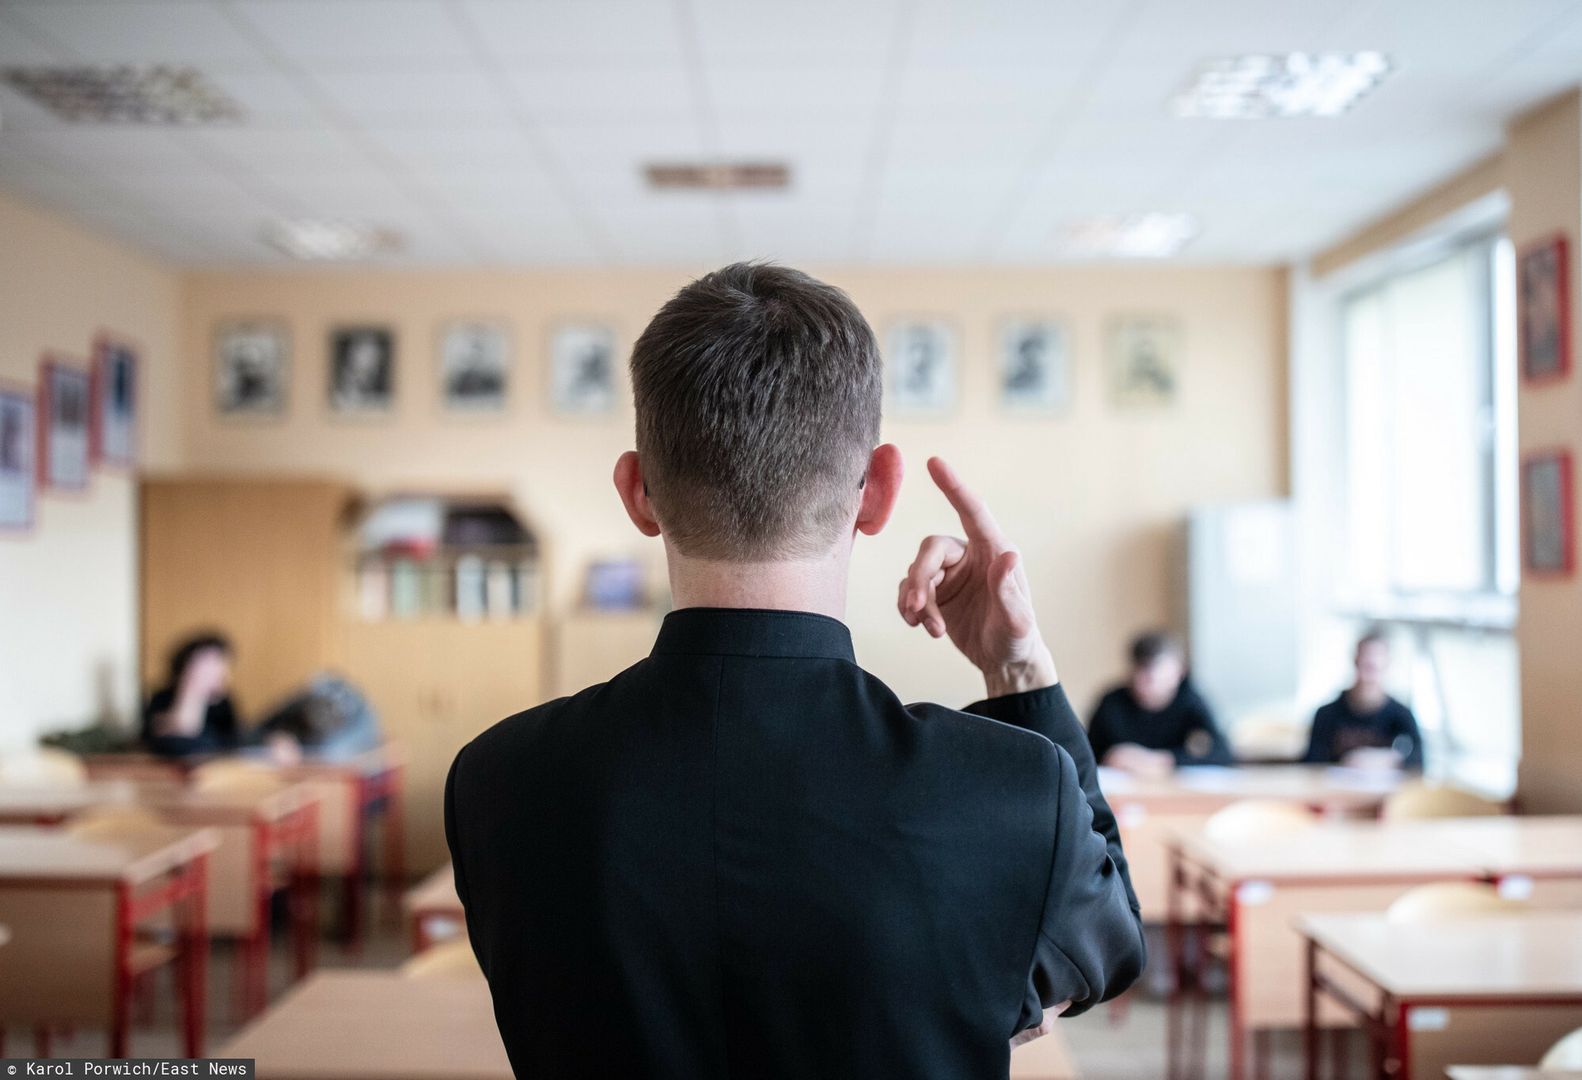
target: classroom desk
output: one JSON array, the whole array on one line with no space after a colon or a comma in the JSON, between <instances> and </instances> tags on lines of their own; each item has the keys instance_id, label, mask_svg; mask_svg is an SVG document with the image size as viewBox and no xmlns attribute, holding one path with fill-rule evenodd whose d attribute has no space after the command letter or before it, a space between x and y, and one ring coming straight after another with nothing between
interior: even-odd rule
<instances>
[{"instance_id":1,"label":"classroom desk","mask_svg":"<svg viewBox=\"0 0 1582 1080\"><path fill-rule=\"evenodd\" d=\"M282 998L279 1003L239 1033L215 1056L256 1059L259 1080L511 1080L512 1074L495 1022L488 988L482 977L407 978L393 972L331 971L320 972Z\"/></svg>"},{"instance_id":2,"label":"classroom desk","mask_svg":"<svg viewBox=\"0 0 1582 1080\"><path fill-rule=\"evenodd\" d=\"M202 1057L207 956L207 859L219 841L213 830L170 827L112 839L85 840L58 829L27 826L0 826L0 920L12 927L14 938L7 947L6 966L27 976L0 979L0 1025L103 1024L109 1032L109 1057L125 1057L128 1051L132 981L145 946L138 941L137 926L157 913L173 911L180 942L178 971L184 1006L184 1049L188 1057Z\"/></svg>"},{"instance_id":3,"label":"classroom desk","mask_svg":"<svg viewBox=\"0 0 1582 1080\"><path fill-rule=\"evenodd\" d=\"M48 784L0 785L0 825L40 825L59 824L74 815L100 806L132 803L137 790L136 785L124 780L90 781L80 784Z\"/></svg>"},{"instance_id":4,"label":"classroom desk","mask_svg":"<svg viewBox=\"0 0 1582 1080\"><path fill-rule=\"evenodd\" d=\"M1058 1024L1049 1034L1012 1049L1009 1076L1011 1080L1078 1080L1080 1073L1071 1058L1068 1046Z\"/></svg>"},{"instance_id":5,"label":"classroom desk","mask_svg":"<svg viewBox=\"0 0 1582 1080\"><path fill-rule=\"evenodd\" d=\"M1525 1058L1536 1060L1552 1043L1582 1023L1582 912L1547 911L1410 924L1392 923L1379 914L1302 916L1295 924L1306 942L1305 1042L1308 1080L1319 1076L1318 1005L1323 998L1337 1002L1360 1023L1369 1036L1379 1073L1406 1079L1438 1077L1454 1062L1495 1064Z\"/></svg>"},{"instance_id":6,"label":"classroom desk","mask_svg":"<svg viewBox=\"0 0 1582 1080\"><path fill-rule=\"evenodd\" d=\"M414 954L435 944L466 933L464 912L455 887L453 865L448 862L408 891L402 898Z\"/></svg>"},{"instance_id":7,"label":"classroom desk","mask_svg":"<svg viewBox=\"0 0 1582 1080\"><path fill-rule=\"evenodd\" d=\"M1479 854L1457 843L1451 832L1415 823L1332 822L1317 825L1295 837L1217 845L1198 830L1175 831L1167 840L1170 863L1169 951L1178 986L1186 985L1184 900L1191 893L1205 917L1226 927L1229 1004L1228 1035L1231 1080L1242 1080L1247 1074L1246 1044L1249 1031L1298 1027L1303 1023L1302 942L1290 920L1305 912L1381 911L1409 888L1431 881L1481 878L1486 872ZM1181 1022L1179 1000L1172 1000L1167 1034L1172 1074L1188 1059L1180 1050ZM1321 1014L1321 1021L1338 1025L1348 1023L1344 1012L1335 1007Z\"/></svg>"},{"instance_id":8,"label":"classroom desk","mask_svg":"<svg viewBox=\"0 0 1582 1080\"><path fill-rule=\"evenodd\" d=\"M1373 772L1327 766L1279 765L1238 767L1194 766L1179 769L1166 778L1144 779L1101 766L1099 784L1116 815L1134 886L1146 920L1163 923L1168 917L1169 870L1168 839L1173 833L1199 826L1213 813L1245 798L1297 802L1329 817L1375 817L1384 800L1402 784L1404 775L1397 772Z\"/></svg>"},{"instance_id":9,"label":"classroom desk","mask_svg":"<svg viewBox=\"0 0 1582 1080\"><path fill-rule=\"evenodd\" d=\"M1490 876L1498 880L1516 895L1527 895L1540 907L1582 908L1582 815L1497 817L1424 822L1424 827L1453 833L1454 842L1475 852Z\"/></svg>"},{"instance_id":10,"label":"classroom desk","mask_svg":"<svg viewBox=\"0 0 1582 1080\"><path fill-rule=\"evenodd\" d=\"M138 803L171 823L191 827L211 827L219 840L211 858L208 930L212 936L238 938L241 945L237 998L240 1015L251 1016L266 1004L271 906L278 868L286 868L290 893L296 978L305 977L313 967L318 934L318 874L317 870L319 795L309 784L285 784L272 790L172 789L161 785L139 792Z\"/></svg>"},{"instance_id":11,"label":"classroom desk","mask_svg":"<svg viewBox=\"0 0 1582 1080\"><path fill-rule=\"evenodd\" d=\"M376 816L382 819L382 845L381 874L392 891L404 882L404 806L405 760L398 746L387 744L343 762L305 761L297 765L281 767L283 778L315 787L322 797L320 867L322 873L343 876L346 885L342 898L342 921L350 947L360 950L364 927L365 889L369 865L370 827Z\"/></svg>"}]
</instances>

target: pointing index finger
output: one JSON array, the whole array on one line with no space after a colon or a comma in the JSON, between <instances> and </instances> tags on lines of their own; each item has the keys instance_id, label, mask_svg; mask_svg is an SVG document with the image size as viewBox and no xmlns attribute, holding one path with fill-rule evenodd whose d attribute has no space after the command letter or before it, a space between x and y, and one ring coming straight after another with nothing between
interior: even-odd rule
<instances>
[{"instance_id":1,"label":"pointing index finger","mask_svg":"<svg viewBox=\"0 0 1582 1080\"><path fill-rule=\"evenodd\" d=\"M928 460L928 467L931 477L958 514L968 537L986 540L998 540L1001 536L998 524L984 501L975 493L966 487L954 469L943 458L933 457Z\"/></svg>"}]
</instances>

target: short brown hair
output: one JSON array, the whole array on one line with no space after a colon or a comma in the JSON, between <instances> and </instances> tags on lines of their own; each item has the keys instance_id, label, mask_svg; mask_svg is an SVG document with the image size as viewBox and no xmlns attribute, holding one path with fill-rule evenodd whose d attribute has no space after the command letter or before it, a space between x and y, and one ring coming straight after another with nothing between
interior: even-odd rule
<instances>
[{"instance_id":1,"label":"short brown hair","mask_svg":"<svg viewBox=\"0 0 1582 1080\"><path fill-rule=\"evenodd\" d=\"M845 293L796 270L763 263L736 263L691 282L660 309L633 347L631 367L636 413L636 440L644 482L667 537L685 555L719 560L755 561L811 555L829 548L852 512L880 426L882 379L880 355L870 326Z\"/></svg>"}]
</instances>

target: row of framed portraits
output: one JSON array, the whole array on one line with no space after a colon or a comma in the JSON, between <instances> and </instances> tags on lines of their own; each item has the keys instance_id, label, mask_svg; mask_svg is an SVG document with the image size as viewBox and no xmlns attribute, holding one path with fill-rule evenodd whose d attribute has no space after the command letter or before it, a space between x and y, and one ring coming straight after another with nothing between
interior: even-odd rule
<instances>
[{"instance_id":1,"label":"row of framed portraits","mask_svg":"<svg viewBox=\"0 0 1582 1080\"><path fill-rule=\"evenodd\" d=\"M284 320L248 319L222 322L214 333L214 389L216 410L224 417L281 417L290 407L292 340ZM457 415L485 415L505 410L516 375L510 329L503 320L469 319L444 324L437 337L435 373L442 410ZM959 402L960 383L957 335L949 319L918 317L894 322L884 337L888 412L901 416L949 415ZM1057 413L1069 406L1072 391L1071 346L1065 323L1050 318L1017 318L1001 324L998 342L999 403L1010 412ZM378 416L393 412L400 378L397 333L389 324L335 326L328 334L323 387L329 412L343 416ZM1129 315L1112 319L1107 340L1112 401L1119 406L1168 405L1177 392L1182 335L1179 321L1171 316ZM552 330L548 345L548 397L552 411L565 415L601 415L617 410L619 368L614 330L607 323L562 323Z\"/></svg>"},{"instance_id":2,"label":"row of framed portraits","mask_svg":"<svg viewBox=\"0 0 1582 1080\"><path fill-rule=\"evenodd\" d=\"M33 522L38 491L77 493L87 490L94 467L129 468L136 464L138 359L137 349L124 339L103 334L96 339L86 362L55 353L46 354L40 362L36 387L0 384L0 533L27 530Z\"/></svg>"},{"instance_id":3,"label":"row of framed portraits","mask_svg":"<svg viewBox=\"0 0 1582 1080\"><path fill-rule=\"evenodd\" d=\"M272 318L222 322L214 334L214 385L216 410L224 417L282 417L289 409L292 344L286 323ZM475 319L450 322L440 330L437 352L437 376L443 409L455 414L486 414L504 411L515 375L510 330L502 320ZM378 416L393 412L399 383L398 337L392 325L370 324L335 326L328 335L324 387L329 411L341 416ZM550 344L550 401L559 413L594 415L615 411L617 369L614 331L609 325L592 322L559 325L552 333Z\"/></svg>"},{"instance_id":4,"label":"row of framed portraits","mask_svg":"<svg viewBox=\"0 0 1582 1080\"><path fill-rule=\"evenodd\" d=\"M1522 379L1532 389L1566 382L1572 366L1572 304L1570 243L1565 233L1557 233L1523 247L1517 261L1518 342ZM1531 453L1523 460L1521 485L1524 567L1530 573L1544 577L1570 577L1577 566L1572 456L1566 449Z\"/></svg>"}]
</instances>

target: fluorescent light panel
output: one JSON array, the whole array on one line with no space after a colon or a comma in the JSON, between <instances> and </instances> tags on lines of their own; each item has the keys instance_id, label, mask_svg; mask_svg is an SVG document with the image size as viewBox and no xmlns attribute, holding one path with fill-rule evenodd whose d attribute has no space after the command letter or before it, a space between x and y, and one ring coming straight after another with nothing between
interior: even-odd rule
<instances>
[{"instance_id":1,"label":"fluorescent light panel","mask_svg":"<svg viewBox=\"0 0 1582 1080\"><path fill-rule=\"evenodd\" d=\"M9 68L0 73L6 83L61 118L73 122L108 123L179 124L235 122L243 118L242 109L194 68L183 66L78 66Z\"/></svg>"},{"instance_id":2,"label":"fluorescent light panel","mask_svg":"<svg viewBox=\"0 0 1582 1080\"><path fill-rule=\"evenodd\" d=\"M1213 60L1204 65L1191 85L1173 101L1174 112L1179 116L1220 119L1251 119L1297 117L1335 117L1344 114L1382 81L1392 68L1388 57L1378 51L1247 55Z\"/></svg>"},{"instance_id":3,"label":"fluorescent light panel","mask_svg":"<svg viewBox=\"0 0 1582 1080\"><path fill-rule=\"evenodd\" d=\"M269 223L262 231L262 241L290 256L304 261L354 261L401 250L402 242L400 236L391 230L337 221L306 219L290 219Z\"/></svg>"},{"instance_id":4,"label":"fluorescent light panel","mask_svg":"<svg viewBox=\"0 0 1582 1080\"><path fill-rule=\"evenodd\" d=\"M1060 230L1060 248L1065 255L1086 257L1163 258L1176 254L1198 234L1199 225L1191 214L1168 212L1147 212L1135 214L1101 216L1070 222Z\"/></svg>"}]
</instances>

